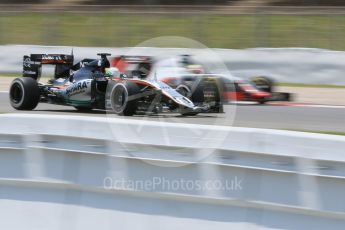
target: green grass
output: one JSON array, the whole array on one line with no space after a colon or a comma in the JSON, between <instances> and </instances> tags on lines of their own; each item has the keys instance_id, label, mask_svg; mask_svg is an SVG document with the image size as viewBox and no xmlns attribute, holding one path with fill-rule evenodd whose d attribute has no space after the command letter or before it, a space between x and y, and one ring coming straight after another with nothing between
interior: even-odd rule
<instances>
[{"instance_id":1,"label":"green grass","mask_svg":"<svg viewBox=\"0 0 345 230\"><path fill-rule=\"evenodd\" d=\"M202 14L198 15L144 14L123 14L107 12L89 13L12 13L0 14L0 44L22 44L84 46L102 46L111 47L134 46L148 39L161 36L180 36L194 39L212 48L233 48L268 47L308 47L344 50L345 46L343 39L345 35L345 15L320 16L268 15L212 15Z\"/></svg>"},{"instance_id":2,"label":"green grass","mask_svg":"<svg viewBox=\"0 0 345 230\"><path fill-rule=\"evenodd\" d=\"M3 77L14 77L12 78L16 77L20 77L21 75L21 73L0 73L0 78Z\"/></svg>"},{"instance_id":3,"label":"green grass","mask_svg":"<svg viewBox=\"0 0 345 230\"><path fill-rule=\"evenodd\" d=\"M299 87L316 88L338 88L345 89L345 85L335 85L319 84L311 84L295 83L279 83L275 84L278 86L291 87Z\"/></svg>"}]
</instances>

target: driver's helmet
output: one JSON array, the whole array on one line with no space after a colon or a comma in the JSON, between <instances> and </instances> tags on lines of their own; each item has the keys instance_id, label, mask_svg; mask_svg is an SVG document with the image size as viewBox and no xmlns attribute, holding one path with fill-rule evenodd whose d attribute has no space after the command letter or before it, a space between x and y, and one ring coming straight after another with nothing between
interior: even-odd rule
<instances>
[{"instance_id":1,"label":"driver's helmet","mask_svg":"<svg viewBox=\"0 0 345 230\"><path fill-rule=\"evenodd\" d=\"M191 60L191 55L187 54L183 54L185 55L181 55L181 61L180 61L183 66L192 65L193 63L192 58Z\"/></svg>"},{"instance_id":2,"label":"driver's helmet","mask_svg":"<svg viewBox=\"0 0 345 230\"><path fill-rule=\"evenodd\" d=\"M197 64L193 65L190 65L186 66L186 69L190 72L194 74L204 74L204 72L205 72L203 67L200 65L196 65Z\"/></svg>"},{"instance_id":3,"label":"driver's helmet","mask_svg":"<svg viewBox=\"0 0 345 230\"><path fill-rule=\"evenodd\" d=\"M114 67L109 67L111 68L106 68L105 71L105 77L118 77L120 74L120 72L118 68Z\"/></svg>"}]
</instances>

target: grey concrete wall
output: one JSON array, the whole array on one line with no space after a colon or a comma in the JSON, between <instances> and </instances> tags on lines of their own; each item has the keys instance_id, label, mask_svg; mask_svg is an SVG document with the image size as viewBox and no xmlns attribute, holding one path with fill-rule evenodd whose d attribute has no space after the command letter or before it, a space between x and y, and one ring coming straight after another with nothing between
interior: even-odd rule
<instances>
[{"instance_id":1,"label":"grey concrete wall","mask_svg":"<svg viewBox=\"0 0 345 230\"><path fill-rule=\"evenodd\" d=\"M345 52L316 49L302 48L263 48L238 50L220 49L213 49L208 51L215 53L220 59L216 60L213 54L211 58L201 50L193 49L170 49L164 50L156 48L144 49L137 49L134 51L129 48L114 48L78 47L74 47L74 53L77 60L86 57L96 57L97 52L107 52L113 55L119 55L129 53L134 54L155 55L159 56L164 55L171 55L187 53L192 53L196 55L198 59L205 61L207 63L211 63L219 60L223 61L233 75L245 78L249 78L253 76L262 75L270 76L277 81L282 82L316 84L324 84L345 85ZM0 47L0 73L16 72L20 73L22 69L22 56L26 54L35 53L70 53L73 47L51 47L20 45L6 45Z\"/></svg>"}]
</instances>

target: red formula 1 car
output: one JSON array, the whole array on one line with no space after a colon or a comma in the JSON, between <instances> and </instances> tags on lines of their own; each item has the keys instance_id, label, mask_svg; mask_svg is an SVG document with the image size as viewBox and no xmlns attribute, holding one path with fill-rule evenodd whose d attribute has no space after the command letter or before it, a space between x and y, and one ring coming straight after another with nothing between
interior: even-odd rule
<instances>
[{"instance_id":1,"label":"red formula 1 car","mask_svg":"<svg viewBox=\"0 0 345 230\"><path fill-rule=\"evenodd\" d=\"M174 88L178 89L182 88L188 92L196 88L195 84L196 85L201 84L205 87L205 85L214 85L221 95L221 99L223 102L246 101L256 102L262 104L272 101L290 101L291 97L290 93L277 92L273 92L273 82L269 78L265 77L257 77L253 78L251 82L246 81L242 79L230 76L219 75L215 74L185 74L180 76L174 77L167 77L162 79L162 81ZM210 93L208 90L204 93Z\"/></svg>"}]
</instances>

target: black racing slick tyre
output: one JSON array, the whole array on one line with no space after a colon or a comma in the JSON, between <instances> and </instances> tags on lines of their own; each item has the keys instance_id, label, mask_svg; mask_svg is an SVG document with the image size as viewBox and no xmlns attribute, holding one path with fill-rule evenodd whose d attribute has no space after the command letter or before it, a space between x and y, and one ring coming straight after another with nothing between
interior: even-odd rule
<instances>
[{"instance_id":1,"label":"black racing slick tyre","mask_svg":"<svg viewBox=\"0 0 345 230\"><path fill-rule=\"evenodd\" d=\"M184 85L179 85L181 86L176 87L176 91L182 95L182 96L187 97L188 97L189 92L189 88L188 87Z\"/></svg>"},{"instance_id":2,"label":"black racing slick tyre","mask_svg":"<svg viewBox=\"0 0 345 230\"><path fill-rule=\"evenodd\" d=\"M202 104L205 100L205 96L204 87L202 86L197 86L199 87L195 87L197 88L192 92L191 99L193 102L193 103L198 104Z\"/></svg>"},{"instance_id":3,"label":"black racing slick tyre","mask_svg":"<svg viewBox=\"0 0 345 230\"><path fill-rule=\"evenodd\" d=\"M40 92L37 81L35 79L28 77L20 77L22 78L17 78L13 80L10 87L9 96L12 107L18 110L33 110L38 105L40 98Z\"/></svg>"},{"instance_id":4,"label":"black racing slick tyre","mask_svg":"<svg viewBox=\"0 0 345 230\"><path fill-rule=\"evenodd\" d=\"M261 90L269 93L273 92L274 82L273 80L267 77L263 76L258 76L260 77L253 77L251 80L251 81L257 88Z\"/></svg>"},{"instance_id":5,"label":"black racing slick tyre","mask_svg":"<svg viewBox=\"0 0 345 230\"><path fill-rule=\"evenodd\" d=\"M137 99L132 99L131 97L139 94L140 93L140 89L139 88L135 83L131 82L127 82L125 83L118 83L113 87L111 95L111 100L112 108L115 113L119 115L128 116L133 116L135 113L137 109Z\"/></svg>"},{"instance_id":6,"label":"black racing slick tyre","mask_svg":"<svg viewBox=\"0 0 345 230\"><path fill-rule=\"evenodd\" d=\"M258 100L258 103L261 105L265 104L267 101L264 99L260 99L262 100Z\"/></svg>"},{"instance_id":7,"label":"black racing slick tyre","mask_svg":"<svg viewBox=\"0 0 345 230\"><path fill-rule=\"evenodd\" d=\"M204 92L204 88L202 85L198 85L195 89L191 89L191 88L185 85L180 85L176 88L177 92L178 92L182 95L189 98L193 103L197 104L201 104L203 103L205 99Z\"/></svg>"}]
</instances>

